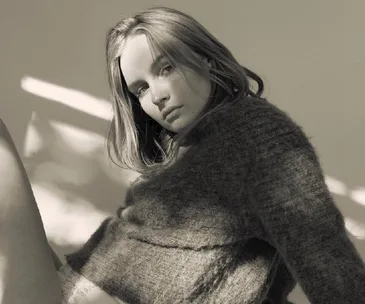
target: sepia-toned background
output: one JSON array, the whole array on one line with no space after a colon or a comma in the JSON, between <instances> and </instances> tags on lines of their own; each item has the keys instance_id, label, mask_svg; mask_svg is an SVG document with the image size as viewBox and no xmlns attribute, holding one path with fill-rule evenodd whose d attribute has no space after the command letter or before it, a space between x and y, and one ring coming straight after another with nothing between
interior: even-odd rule
<instances>
[{"instance_id":1,"label":"sepia-toned background","mask_svg":"<svg viewBox=\"0 0 365 304\"><path fill-rule=\"evenodd\" d=\"M365 58L364 18L365 4L362 0L339 0L215 1L142 1L92 0L34 1L1 0L0 8L0 116L9 129L26 168L42 217L49 242L62 259L64 254L74 250L84 242L106 216L114 213L119 204L123 204L126 188L138 174L116 168L107 158L105 140L111 113L104 55L106 30L121 18L155 5L170 6L192 15L226 45L243 65L257 72L265 81L266 89L264 96L285 111L302 126L316 148L326 176L326 181L337 205L345 216L348 235L365 259L365 110L364 104ZM297 304L309 303L298 285L289 298Z\"/></svg>"}]
</instances>

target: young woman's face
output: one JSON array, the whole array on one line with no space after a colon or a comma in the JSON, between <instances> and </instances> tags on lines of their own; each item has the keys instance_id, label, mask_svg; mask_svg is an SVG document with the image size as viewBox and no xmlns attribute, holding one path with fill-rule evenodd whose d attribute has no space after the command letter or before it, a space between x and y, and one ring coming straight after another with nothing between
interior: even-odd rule
<instances>
[{"instance_id":1,"label":"young woman's face","mask_svg":"<svg viewBox=\"0 0 365 304\"><path fill-rule=\"evenodd\" d=\"M143 33L127 38L120 61L120 67L129 91L137 97L143 110L148 115L166 129L176 133L186 127L191 123L200 115L207 104L210 95L211 87L211 82L209 78L209 73L207 70L205 75L199 75L183 66L179 66L179 70L184 74L187 81L181 77L179 73L170 66L165 58L156 56L157 61L153 62L153 57L146 37ZM174 108L176 109L166 116L166 112Z\"/></svg>"}]
</instances>

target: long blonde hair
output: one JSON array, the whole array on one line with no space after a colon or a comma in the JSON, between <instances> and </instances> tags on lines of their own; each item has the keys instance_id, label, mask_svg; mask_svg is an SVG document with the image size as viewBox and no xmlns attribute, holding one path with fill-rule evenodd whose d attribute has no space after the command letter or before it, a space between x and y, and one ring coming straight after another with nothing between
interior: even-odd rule
<instances>
[{"instance_id":1,"label":"long blonde hair","mask_svg":"<svg viewBox=\"0 0 365 304\"><path fill-rule=\"evenodd\" d=\"M107 141L108 154L111 160L120 167L136 171L143 174L163 168L173 161L178 151L179 146L196 124L207 116L218 107L223 106L230 101L239 100L247 96L261 97L264 87L263 82L260 77L248 69L240 65L229 50L192 17L175 9L160 6L150 8L118 22L115 26L108 30L106 38L106 47L107 69L114 114L110 126ZM153 53L157 52L163 55L173 67L184 66L199 74L204 72L206 68L199 56L207 57L211 65L210 70L210 78L212 82L212 90L207 108L199 119L184 132L176 136L158 124L144 113L136 97L128 91L119 63L125 41L130 35L145 34ZM255 93L249 80L254 80L258 86Z\"/></svg>"}]
</instances>

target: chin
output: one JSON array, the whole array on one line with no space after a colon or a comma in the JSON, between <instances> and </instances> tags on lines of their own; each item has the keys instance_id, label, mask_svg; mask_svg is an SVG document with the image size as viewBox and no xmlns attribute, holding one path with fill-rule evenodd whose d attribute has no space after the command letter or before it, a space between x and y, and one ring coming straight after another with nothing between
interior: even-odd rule
<instances>
[{"instance_id":1,"label":"chin","mask_svg":"<svg viewBox=\"0 0 365 304\"><path fill-rule=\"evenodd\" d=\"M176 119L170 123L166 123L164 127L168 130L172 132L177 133L179 132L187 126L187 124L183 121L178 118L179 119Z\"/></svg>"},{"instance_id":2,"label":"chin","mask_svg":"<svg viewBox=\"0 0 365 304\"><path fill-rule=\"evenodd\" d=\"M180 132L183 128L178 128L170 126L167 128L165 128L171 132L176 133L176 134Z\"/></svg>"}]
</instances>

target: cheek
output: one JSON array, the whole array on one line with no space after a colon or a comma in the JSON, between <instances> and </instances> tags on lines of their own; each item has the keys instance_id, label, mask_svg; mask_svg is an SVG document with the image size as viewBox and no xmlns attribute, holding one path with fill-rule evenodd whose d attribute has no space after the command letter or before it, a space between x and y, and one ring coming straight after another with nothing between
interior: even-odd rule
<instances>
[{"instance_id":1,"label":"cheek","mask_svg":"<svg viewBox=\"0 0 365 304\"><path fill-rule=\"evenodd\" d=\"M181 81L177 85L179 92L183 97L188 96L189 96L196 101L195 102L203 103L208 100L210 93L211 88L211 84L209 80L204 79L194 74L189 74L191 75L187 75L189 82Z\"/></svg>"},{"instance_id":2,"label":"cheek","mask_svg":"<svg viewBox=\"0 0 365 304\"><path fill-rule=\"evenodd\" d=\"M182 98L180 97L185 95L183 94L186 94L186 88L181 82L177 81L172 81L174 82L170 82L169 91L170 99Z\"/></svg>"},{"instance_id":3,"label":"cheek","mask_svg":"<svg viewBox=\"0 0 365 304\"><path fill-rule=\"evenodd\" d=\"M152 103L147 101L148 98L146 98L146 101L141 102L141 106L143 111L150 117L155 120L161 120L162 118L161 114L158 109L159 108Z\"/></svg>"},{"instance_id":4,"label":"cheek","mask_svg":"<svg viewBox=\"0 0 365 304\"><path fill-rule=\"evenodd\" d=\"M202 78L198 78L200 79L197 79L195 83L196 83L197 87L196 88L203 99L207 99L209 96L211 91L212 85L210 80L208 79Z\"/></svg>"}]
</instances>

